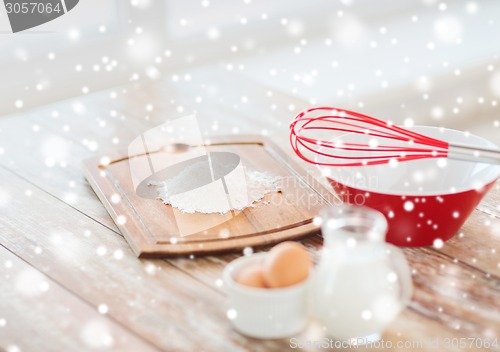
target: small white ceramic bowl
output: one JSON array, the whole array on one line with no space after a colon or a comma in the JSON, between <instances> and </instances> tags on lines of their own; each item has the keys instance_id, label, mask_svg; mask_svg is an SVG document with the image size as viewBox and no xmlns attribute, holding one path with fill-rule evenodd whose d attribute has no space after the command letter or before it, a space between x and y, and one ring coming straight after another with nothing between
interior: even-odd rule
<instances>
[{"instance_id":1,"label":"small white ceramic bowl","mask_svg":"<svg viewBox=\"0 0 500 352\"><path fill-rule=\"evenodd\" d=\"M275 339L288 337L298 333L306 326L309 317L308 308L308 288L311 281L310 277L301 283L283 288L257 288L244 286L236 282L235 278L241 269L247 266L261 263L267 253L259 253L249 256L241 257L233 261L226 266L223 273L224 284L229 294L229 306L227 315L235 329L245 335L256 338L267 339Z\"/></svg>"}]
</instances>

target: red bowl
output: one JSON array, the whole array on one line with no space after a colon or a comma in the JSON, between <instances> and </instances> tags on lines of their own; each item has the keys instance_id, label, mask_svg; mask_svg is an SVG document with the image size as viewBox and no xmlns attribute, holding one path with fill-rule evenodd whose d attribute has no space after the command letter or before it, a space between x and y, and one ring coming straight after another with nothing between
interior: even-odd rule
<instances>
[{"instance_id":1,"label":"red bowl","mask_svg":"<svg viewBox=\"0 0 500 352\"><path fill-rule=\"evenodd\" d=\"M439 240L446 241L454 236L483 197L500 176L500 165L495 165L447 159L423 159L414 161L402 162L392 166L382 165L355 167L320 167L323 174L343 201L351 204L368 206L379 211L385 215L389 225L386 241L399 246L426 246L437 244ZM411 130L443 140L470 145L497 148L494 144L480 137L454 130L432 127L418 126ZM359 135L343 135L342 140L359 141L367 136ZM317 162L325 161L318 157Z\"/></svg>"}]
</instances>

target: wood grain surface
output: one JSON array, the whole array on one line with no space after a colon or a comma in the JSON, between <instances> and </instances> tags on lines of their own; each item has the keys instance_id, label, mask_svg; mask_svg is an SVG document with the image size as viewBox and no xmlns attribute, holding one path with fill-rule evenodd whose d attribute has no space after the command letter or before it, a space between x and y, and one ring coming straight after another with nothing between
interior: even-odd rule
<instances>
[{"instance_id":1,"label":"wood grain surface","mask_svg":"<svg viewBox=\"0 0 500 352\"><path fill-rule=\"evenodd\" d=\"M259 340L247 338L232 330L226 318L226 293L220 279L225 264L240 255L234 254L200 257L192 256L164 259L137 259L110 216L84 178L81 161L124 147L139 134L161 123L166 119L181 116L177 106L193 107L202 112L199 117L202 130L209 131L208 137L231 133L264 133L288 153L286 126L291 117L287 108L271 117L262 106L269 106L267 88L253 83L241 84L242 78L201 70L189 86L164 82L144 85L134 84L113 89L118 97L112 99L107 91L0 119L0 146L5 151L0 157L0 187L7 202L0 204L0 271L2 275L0 309L0 347L4 349L17 345L23 351L89 350L89 336L109 350L222 351L281 351L290 349L290 340ZM412 341L422 346L406 349L422 351L451 350L443 345L445 338L498 338L500 330L500 188L497 184L481 203L456 236L441 248L404 249L413 272L415 291L410 305L384 333L384 339L391 342ZM195 103L197 78L202 82L211 77L211 84L223 91L227 100L205 99L202 104ZM273 92L273 103L286 108L292 103L299 109L309 104L279 92ZM322 338L322 329L314 322L296 338L304 340ZM315 258L322 243L319 234L302 240ZM234 109L233 102L244 94L253 97L254 103L246 109ZM23 287L26 278L34 277L39 287ZM427 345L435 339L441 343L439 349ZM155 107L151 112L144 108L149 103Z\"/></svg>"}]
</instances>

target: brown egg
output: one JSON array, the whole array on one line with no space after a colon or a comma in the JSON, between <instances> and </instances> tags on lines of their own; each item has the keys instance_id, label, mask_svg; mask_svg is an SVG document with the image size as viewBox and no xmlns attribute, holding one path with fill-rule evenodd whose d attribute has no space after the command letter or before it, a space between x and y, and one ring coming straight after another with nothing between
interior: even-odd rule
<instances>
[{"instance_id":1,"label":"brown egg","mask_svg":"<svg viewBox=\"0 0 500 352\"><path fill-rule=\"evenodd\" d=\"M263 272L265 281L268 287L275 288L291 286L304 280L308 277L311 265L311 261L308 253L304 246L295 242L283 242L272 248L267 255L263 264Z\"/></svg>"},{"instance_id":2,"label":"brown egg","mask_svg":"<svg viewBox=\"0 0 500 352\"><path fill-rule=\"evenodd\" d=\"M267 286L264 279L262 266L258 265L251 265L242 269L235 279L235 281L243 285L253 287L262 288L266 288Z\"/></svg>"}]
</instances>

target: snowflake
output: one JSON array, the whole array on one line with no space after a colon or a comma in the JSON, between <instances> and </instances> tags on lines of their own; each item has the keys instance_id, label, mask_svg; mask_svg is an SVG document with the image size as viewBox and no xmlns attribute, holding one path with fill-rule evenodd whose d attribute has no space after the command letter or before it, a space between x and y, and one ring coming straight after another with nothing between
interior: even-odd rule
<instances>
[{"instance_id":1,"label":"snowflake","mask_svg":"<svg viewBox=\"0 0 500 352\"><path fill-rule=\"evenodd\" d=\"M461 36L463 32L463 27L459 19L451 16L445 16L440 18L435 22L434 27L434 31L436 38L442 42L449 44L453 44L458 42L461 40Z\"/></svg>"},{"instance_id":2,"label":"snowflake","mask_svg":"<svg viewBox=\"0 0 500 352\"><path fill-rule=\"evenodd\" d=\"M120 249L118 249L113 252L113 257L117 260L121 260L124 256L124 252Z\"/></svg>"},{"instance_id":3,"label":"snowflake","mask_svg":"<svg viewBox=\"0 0 500 352\"><path fill-rule=\"evenodd\" d=\"M48 285L45 281L44 276L39 272L35 270L29 269L21 271L15 279L15 287L18 293L22 295L29 296L37 296L48 290Z\"/></svg>"},{"instance_id":4,"label":"snowflake","mask_svg":"<svg viewBox=\"0 0 500 352\"><path fill-rule=\"evenodd\" d=\"M403 206L404 209L409 212L413 210L414 208L414 203L410 201L406 201Z\"/></svg>"},{"instance_id":5,"label":"snowflake","mask_svg":"<svg viewBox=\"0 0 500 352\"><path fill-rule=\"evenodd\" d=\"M236 319L237 315L238 315L236 310L234 309L229 309L228 311L227 309L226 315L229 320L233 320Z\"/></svg>"},{"instance_id":6,"label":"snowflake","mask_svg":"<svg viewBox=\"0 0 500 352\"><path fill-rule=\"evenodd\" d=\"M109 310L108 306L105 304L100 304L98 307L98 312L101 314L107 314Z\"/></svg>"},{"instance_id":7,"label":"snowflake","mask_svg":"<svg viewBox=\"0 0 500 352\"><path fill-rule=\"evenodd\" d=\"M438 238L433 241L433 246L438 249L442 248L444 244L443 240Z\"/></svg>"},{"instance_id":8,"label":"snowflake","mask_svg":"<svg viewBox=\"0 0 500 352\"><path fill-rule=\"evenodd\" d=\"M1 188L0 189L0 207L4 207L8 205L10 201L11 198L10 195L5 189Z\"/></svg>"},{"instance_id":9,"label":"snowflake","mask_svg":"<svg viewBox=\"0 0 500 352\"><path fill-rule=\"evenodd\" d=\"M254 252L252 247L245 247L243 250L243 254L246 256L252 255Z\"/></svg>"},{"instance_id":10,"label":"snowflake","mask_svg":"<svg viewBox=\"0 0 500 352\"><path fill-rule=\"evenodd\" d=\"M114 339L111 333L108 325L104 322L100 320L93 320L84 324L80 336L81 339L85 345L92 349L98 349L109 348L114 345Z\"/></svg>"}]
</instances>

